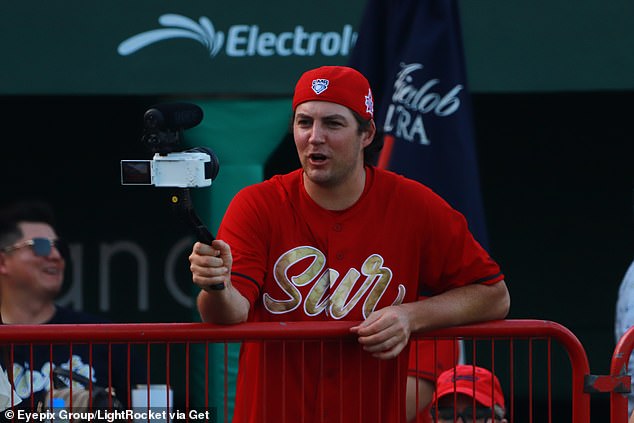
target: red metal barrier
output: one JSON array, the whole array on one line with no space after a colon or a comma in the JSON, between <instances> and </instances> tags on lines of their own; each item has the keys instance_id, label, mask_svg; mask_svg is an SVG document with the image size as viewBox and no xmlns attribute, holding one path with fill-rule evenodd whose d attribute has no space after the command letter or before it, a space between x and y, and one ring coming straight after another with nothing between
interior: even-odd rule
<instances>
[{"instance_id":1,"label":"red metal barrier","mask_svg":"<svg viewBox=\"0 0 634 423\"><path fill-rule=\"evenodd\" d=\"M179 405L187 412L198 407L207 409L210 404L191 404L190 372L194 363L190 363L190 352L194 345L226 344L247 341L280 341L287 342L308 341L312 342L328 339L339 339L346 342L355 342L348 329L358 322L323 322L249 323L230 326L220 326L197 323L72 325L4 326L0 329L0 345L8 352L19 346L48 345L52 348L61 345L78 348L86 345L91 349L106 345L110 355L113 347L122 345L126 348L127 361L124 369L109 368L109 376L116 371L125 373L129 385L134 366L131 361L132 352L142 350L145 357L144 365L151 378L147 384L159 383L178 387ZM451 328L414 335L422 339L461 339L465 343L467 355L474 364L481 363L502 378L508 397L509 423L553 421L553 387L552 374L562 369L553 367L553 348L561 348L568 361L564 373L571 376L566 383L570 400L569 421L576 423L590 423L590 397L584 390L584 379L589 375L589 365L584 348L575 336L566 328L554 322L538 320L505 320ZM518 383L528 378L528 406L517 403L515 399L522 390ZM229 421L227 402L232 398L226 373L224 379L224 421ZM536 396L545 397L547 411L544 415L536 413ZM131 399L131 386L124 395L129 404ZM535 358L537 350L545 352L545 358ZM157 365L163 369L158 376L153 371ZM547 381L543 386L535 383L543 378ZM545 363L544 374L538 367ZM632 341L625 346L631 351ZM205 376L210 370L205 363ZM170 401L166 390L166 402Z\"/></svg>"},{"instance_id":2,"label":"red metal barrier","mask_svg":"<svg viewBox=\"0 0 634 423\"><path fill-rule=\"evenodd\" d=\"M605 383L609 385L603 388L601 392L610 392L611 423L627 423L628 419L628 401L627 394L631 389L631 379L629 365L629 359L634 347L634 326L625 332L616 345L611 361L610 374Z\"/></svg>"}]
</instances>

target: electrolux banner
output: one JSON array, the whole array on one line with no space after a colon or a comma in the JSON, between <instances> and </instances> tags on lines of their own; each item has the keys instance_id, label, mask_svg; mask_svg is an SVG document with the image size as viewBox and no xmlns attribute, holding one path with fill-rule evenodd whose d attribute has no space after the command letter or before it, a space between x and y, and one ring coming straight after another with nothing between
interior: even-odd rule
<instances>
[{"instance_id":1,"label":"electrolux banner","mask_svg":"<svg viewBox=\"0 0 634 423\"><path fill-rule=\"evenodd\" d=\"M195 0L186 1L101 1L73 0L58 2L24 0L19 2L5 2L0 7L2 34L0 45L5 61L0 73L0 94L222 94L226 93L289 94L295 79L307 68L324 64L345 64L356 39L357 27L364 0L343 1L323 0L317 6L299 6L292 0L269 2L242 0L227 2Z\"/></svg>"}]
</instances>

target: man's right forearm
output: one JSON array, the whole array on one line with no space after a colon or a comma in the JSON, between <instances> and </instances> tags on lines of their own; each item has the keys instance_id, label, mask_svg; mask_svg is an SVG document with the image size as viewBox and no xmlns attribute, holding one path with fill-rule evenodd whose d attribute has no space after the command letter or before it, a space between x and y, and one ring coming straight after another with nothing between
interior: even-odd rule
<instances>
[{"instance_id":1,"label":"man's right forearm","mask_svg":"<svg viewBox=\"0 0 634 423\"><path fill-rule=\"evenodd\" d=\"M250 305L246 298L241 295L234 287L230 285L225 290L211 291L201 290L197 298L197 305L202 321L207 323L224 324L235 324L247 321Z\"/></svg>"}]
</instances>

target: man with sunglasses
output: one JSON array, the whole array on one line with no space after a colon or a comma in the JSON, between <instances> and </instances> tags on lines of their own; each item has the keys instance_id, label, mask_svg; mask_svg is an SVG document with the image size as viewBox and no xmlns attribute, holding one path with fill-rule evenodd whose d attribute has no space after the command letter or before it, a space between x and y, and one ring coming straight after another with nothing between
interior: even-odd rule
<instances>
[{"instance_id":1,"label":"man with sunglasses","mask_svg":"<svg viewBox=\"0 0 634 423\"><path fill-rule=\"evenodd\" d=\"M25 201L14 203L0 209L0 316L2 324L52 324L103 323L108 321L96 316L57 305L55 300L62 287L67 257L67 249L59 238L55 228L54 215L48 204L36 201ZM40 400L50 387L50 362L54 369L69 369L72 361L73 374L81 376L75 378L73 387L81 388L77 381L82 377L92 378L93 388L97 386L107 387L110 379L118 397L125 399L127 391L126 358L125 351L114 348L111 363L107 345L94 345L91 351L85 344L73 344L71 360L69 345L60 345L53 348L52 357L48 345L35 346L32 351L28 346L20 345L2 347L0 358L4 367L10 372L15 390L23 400L32 397ZM133 366L133 380L140 383L144 380L143 365ZM30 406L31 400L21 402Z\"/></svg>"},{"instance_id":2,"label":"man with sunglasses","mask_svg":"<svg viewBox=\"0 0 634 423\"><path fill-rule=\"evenodd\" d=\"M498 378L485 368L472 365L457 365L457 366L440 374L437 380L436 392L431 409L431 417L433 422L440 423L458 422L471 423L507 423L505 416L505 398Z\"/></svg>"},{"instance_id":3,"label":"man with sunglasses","mask_svg":"<svg viewBox=\"0 0 634 423\"><path fill-rule=\"evenodd\" d=\"M63 253L65 249L54 228L53 214L47 205L35 203L21 203L7 207L0 212L0 312L4 324L40 324L49 322L56 315L57 309L54 301L62 286L66 262Z\"/></svg>"}]
</instances>

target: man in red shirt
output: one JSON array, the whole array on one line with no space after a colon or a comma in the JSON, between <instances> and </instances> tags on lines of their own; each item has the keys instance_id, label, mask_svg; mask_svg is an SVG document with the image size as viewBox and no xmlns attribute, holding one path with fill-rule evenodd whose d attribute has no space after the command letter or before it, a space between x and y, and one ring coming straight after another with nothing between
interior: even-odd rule
<instances>
[{"instance_id":1,"label":"man in red shirt","mask_svg":"<svg viewBox=\"0 0 634 423\"><path fill-rule=\"evenodd\" d=\"M240 190L228 207L215 240L211 245L195 243L190 259L193 282L202 289L196 302L203 321L221 324L270 321L322 321L345 320L360 322L351 328L355 342L290 344L243 343L240 356L234 422L302 421L307 422L404 422L408 347L410 333L505 317L509 308L509 295L500 268L473 238L464 217L423 184L369 165L364 155L376 136L372 93L366 78L351 67L325 66L305 72L296 84L293 100L293 135L302 168Z\"/></svg>"}]
</instances>

